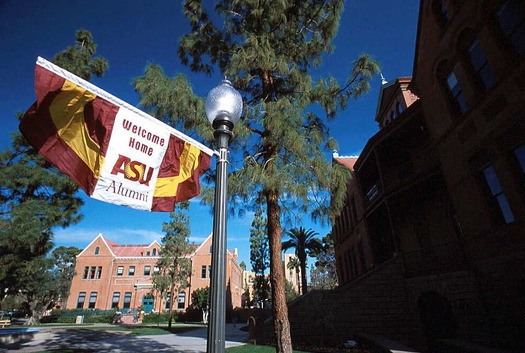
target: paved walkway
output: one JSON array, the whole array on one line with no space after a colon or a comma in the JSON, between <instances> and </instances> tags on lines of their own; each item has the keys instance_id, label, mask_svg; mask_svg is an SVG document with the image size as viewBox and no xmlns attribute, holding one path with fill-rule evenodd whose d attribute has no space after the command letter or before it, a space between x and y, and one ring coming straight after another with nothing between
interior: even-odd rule
<instances>
[{"instance_id":1,"label":"paved walkway","mask_svg":"<svg viewBox=\"0 0 525 353\"><path fill-rule=\"evenodd\" d=\"M207 328L199 328L184 333L159 335L135 336L129 336L127 331L97 331L80 329L42 328L31 341L4 348L0 347L0 352L4 353L19 352L37 352L45 350L76 349L80 352L113 352L117 353L140 352L176 352L195 353L206 352L206 346ZM226 324L226 347L242 345L248 341L248 333L240 330L241 325Z\"/></svg>"}]
</instances>

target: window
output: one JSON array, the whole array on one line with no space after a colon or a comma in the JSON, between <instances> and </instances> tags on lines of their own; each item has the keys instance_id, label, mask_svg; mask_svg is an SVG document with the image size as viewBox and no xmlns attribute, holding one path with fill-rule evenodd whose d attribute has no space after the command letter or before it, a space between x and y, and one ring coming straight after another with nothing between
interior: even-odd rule
<instances>
[{"instance_id":1,"label":"window","mask_svg":"<svg viewBox=\"0 0 525 353\"><path fill-rule=\"evenodd\" d=\"M483 89L487 89L491 88L494 84L494 79L492 71L487 59L486 53L481 46L479 40L474 40L469 46L467 51L469 56L471 65L474 72L477 76L480 82Z\"/></svg>"},{"instance_id":2,"label":"window","mask_svg":"<svg viewBox=\"0 0 525 353\"><path fill-rule=\"evenodd\" d=\"M88 308L93 308L93 310L96 306L97 296L97 292L91 292L89 300L89 303Z\"/></svg>"},{"instance_id":3,"label":"window","mask_svg":"<svg viewBox=\"0 0 525 353\"><path fill-rule=\"evenodd\" d=\"M167 293L166 296L165 309L169 309L170 308L170 304L171 300L170 302L171 293Z\"/></svg>"},{"instance_id":4,"label":"window","mask_svg":"<svg viewBox=\"0 0 525 353\"><path fill-rule=\"evenodd\" d=\"M111 308L118 308L120 299L120 292L114 292L113 295Z\"/></svg>"},{"instance_id":5,"label":"window","mask_svg":"<svg viewBox=\"0 0 525 353\"><path fill-rule=\"evenodd\" d=\"M521 168L522 173L525 174L525 144L523 144L514 149L514 154Z\"/></svg>"},{"instance_id":6,"label":"window","mask_svg":"<svg viewBox=\"0 0 525 353\"><path fill-rule=\"evenodd\" d=\"M128 309L131 307L131 301L132 293L130 292L125 292L123 306L123 308Z\"/></svg>"},{"instance_id":7,"label":"window","mask_svg":"<svg viewBox=\"0 0 525 353\"><path fill-rule=\"evenodd\" d=\"M159 271L159 267L158 266L154 266L154 273L158 273Z\"/></svg>"},{"instance_id":8,"label":"window","mask_svg":"<svg viewBox=\"0 0 525 353\"><path fill-rule=\"evenodd\" d=\"M444 25L451 21L451 16L444 3L443 0L435 0L433 3L433 11L438 21L441 25Z\"/></svg>"},{"instance_id":9,"label":"window","mask_svg":"<svg viewBox=\"0 0 525 353\"><path fill-rule=\"evenodd\" d=\"M90 273L90 279L94 279L95 278L96 266L91 266Z\"/></svg>"},{"instance_id":10,"label":"window","mask_svg":"<svg viewBox=\"0 0 525 353\"><path fill-rule=\"evenodd\" d=\"M134 276L135 272L135 266L129 266L129 268L128 275L130 276Z\"/></svg>"},{"instance_id":11,"label":"window","mask_svg":"<svg viewBox=\"0 0 525 353\"><path fill-rule=\"evenodd\" d=\"M401 103L399 102L397 102L396 105L396 111L399 116L403 111L403 107Z\"/></svg>"},{"instance_id":12,"label":"window","mask_svg":"<svg viewBox=\"0 0 525 353\"><path fill-rule=\"evenodd\" d=\"M117 276L122 276L123 274L124 267L122 266L118 266L117 269Z\"/></svg>"},{"instance_id":13,"label":"window","mask_svg":"<svg viewBox=\"0 0 525 353\"><path fill-rule=\"evenodd\" d=\"M152 256L156 256L157 250L156 248L153 248L152 252Z\"/></svg>"},{"instance_id":14,"label":"window","mask_svg":"<svg viewBox=\"0 0 525 353\"><path fill-rule=\"evenodd\" d=\"M150 251L147 251L146 255L148 256L152 256L151 255Z\"/></svg>"},{"instance_id":15,"label":"window","mask_svg":"<svg viewBox=\"0 0 525 353\"><path fill-rule=\"evenodd\" d=\"M97 255L99 254L100 249L101 248L97 246L95 249L94 254Z\"/></svg>"},{"instance_id":16,"label":"window","mask_svg":"<svg viewBox=\"0 0 525 353\"><path fill-rule=\"evenodd\" d=\"M497 13L497 20L502 31L505 37L515 49L518 53L523 54L525 51L525 17L523 11L523 7L519 5L520 0L510 0L503 4Z\"/></svg>"},{"instance_id":17,"label":"window","mask_svg":"<svg viewBox=\"0 0 525 353\"><path fill-rule=\"evenodd\" d=\"M77 304L77 309L83 309L86 295L86 292L80 292L78 297Z\"/></svg>"},{"instance_id":18,"label":"window","mask_svg":"<svg viewBox=\"0 0 525 353\"><path fill-rule=\"evenodd\" d=\"M184 292L182 292L178 294L177 307L177 309L182 310L185 308L185 301L186 293Z\"/></svg>"},{"instance_id":19,"label":"window","mask_svg":"<svg viewBox=\"0 0 525 353\"><path fill-rule=\"evenodd\" d=\"M496 205L495 209L499 210L499 214L503 219L504 223L511 223L515 221L515 219L509 204L505 195L503 192L500 182L492 165L490 165L482 170L482 174L488 188L494 200L493 204Z\"/></svg>"},{"instance_id":20,"label":"window","mask_svg":"<svg viewBox=\"0 0 525 353\"><path fill-rule=\"evenodd\" d=\"M101 278L102 270L102 266L98 266L96 275L96 279L100 279Z\"/></svg>"},{"instance_id":21,"label":"window","mask_svg":"<svg viewBox=\"0 0 525 353\"><path fill-rule=\"evenodd\" d=\"M518 182L523 186L521 187L525 187L525 144L522 144L517 147L516 147L512 150L515 161L515 172L517 175Z\"/></svg>"},{"instance_id":22,"label":"window","mask_svg":"<svg viewBox=\"0 0 525 353\"><path fill-rule=\"evenodd\" d=\"M151 266L144 266L144 276L150 276L151 272Z\"/></svg>"},{"instance_id":23,"label":"window","mask_svg":"<svg viewBox=\"0 0 525 353\"><path fill-rule=\"evenodd\" d=\"M84 269L83 273L83 277L81 278L86 279L88 278L89 269L89 266L85 266Z\"/></svg>"},{"instance_id":24,"label":"window","mask_svg":"<svg viewBox=\"0 0 525 353\"><path fill-rule=\"evenodd\" d=\"M206 278L206 273L207 267L208 266L205 265L201 266L201 278L204 279Z\"/></svg>"},{"instance_id":25,"label":"window","mask_svg":"<svg viewBox=\"0 0 525 353\"><path fill-rule=\"evenodd\" d=\"M212 267L210 264L208 267L208 278L209 278L213 277L211 275L212 271Z\"/></svg>"},{"instance_id":26,"label":"window","mask_svg":"<svg viewBox=\"0 0 525 353\"><path fill-rule=\"evenodd\" d=\"M460 113L464 113L467 111L467 107L464 95L462 91L454 71L451 71L448 75L446 79L448 89L454 101L456 108Z\"/></svg>"}]
</instances>

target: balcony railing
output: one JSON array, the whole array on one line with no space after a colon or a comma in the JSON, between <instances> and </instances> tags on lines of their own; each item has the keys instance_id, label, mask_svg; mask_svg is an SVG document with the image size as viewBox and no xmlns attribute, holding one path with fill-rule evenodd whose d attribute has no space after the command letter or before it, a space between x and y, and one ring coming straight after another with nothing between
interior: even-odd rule
<instances>
[{"instance_id":1,"label":"balcony railing","mask_svg":"<svg viewBox=\"0 0 525 353\"><path fill-rule=\"evenodd\" d=\"M422 153L412 156L409 161L393 168L391 168L383 172L382 178L385 191L386 192L394 191L404 184L412 182L427 175L433 170L437 170L438 164L437 156L432 150L428 149Z\"/></svg>"}]
</instances>

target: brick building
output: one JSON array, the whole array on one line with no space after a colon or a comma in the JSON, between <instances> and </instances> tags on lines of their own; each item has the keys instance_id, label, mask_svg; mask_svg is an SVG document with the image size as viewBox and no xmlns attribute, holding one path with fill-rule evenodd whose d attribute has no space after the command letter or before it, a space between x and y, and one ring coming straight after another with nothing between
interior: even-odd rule
<instances>
[{"instance_id":1,"label":"brick building","mask_svg":"<svg viewBox=\"0 0 525 353\"><path fill-rule=\"evenodd\" d=\"M162 247L156 240L147 245L119 245L107 239L100 233L77 257L76 272L72 282L66 308L86 308L109 309L117 307L121 309L135 309L141 306L148 312L152 310L158 311L167 309L169 302L169 298L159 298L153 289L152 282L152 274L159 269L156 266ZM176 310L185 310L191 303L191 294L194 290L210 286L211 262L211 234L202 244L194 246L196 250L190 255L192 270L188 288L178 293L177 301L172 307ZM227 308L241 307L242 283L242 271L238 264L237 251L227 250Z\"/></svg>"},{"instance_id":2,"label":"brick building","mask_svg":"<svg viewBox=\"0 0 525 353\"><path fill-rule=\"evenodd\" d=\"M293 341L341 343L361 333L385 336L423 351L439 352L480 351L488 346L512 352L525 351L525 165L525 3L518 0L456 1L421 0L420 7L413 76L383 83L375 118L381 130L372 136L357 159L334 155L334 162L348 166L353 176L349 183L346 206L333 225L338 273L341 287L333 291L313 291L289 306Z\"/></svg>"}]
</instances>

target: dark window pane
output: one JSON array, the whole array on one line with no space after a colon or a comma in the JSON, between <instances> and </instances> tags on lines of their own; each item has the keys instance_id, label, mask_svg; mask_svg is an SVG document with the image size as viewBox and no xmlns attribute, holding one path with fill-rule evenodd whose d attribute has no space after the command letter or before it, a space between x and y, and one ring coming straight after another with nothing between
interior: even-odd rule
<instances>
[{"instance_id":1,"label":"dark window pane","mask_svg":"<svg viewBox=\"0 0 525 353\"><path fill-rule=\"evenodd\" d=\"M491 68L488 63L488 61L485 52L481 46L479 41L475 40L468 49L472 65L474 70L479 76L485 88L489 88L493 86L494 80Z\"/></svg>"},{"instance_id":2,"label":"dark window pane","mask_svg":"<svg viewBox=\"0 0 525 353\"><path fill-rule=\"evenodd\" d=\"M505 195L502 188L493 166L489 166L482 170L483 175L487 185L492 195L496 200L497 204L505 222L507 223L511 223L515 221L515 218Z\"/></svg>"},{"instance_id":3,"label":"dark window pane","mask_svg":"<svg viewBox=\"0 0 525 353\"><path fill-rule=\"evenodd\" d=\"M518 162L520 165L523 172L525 173L525 145L521 145L514 150L514 153Z\"/></svg>"},{"instance_id":4,"label":"dark window pane","mask_svg":"<svg viewBox=\"0 0 525 353\"><path fill-rule=\"evenodd\" d=\"M491 165L483 170L483 174L491 192L493 196L494 196L502 192L501 186L499 180L496 175L495 170Z\"/></svg>"},{"instance_id":5,"label":"dark window pane","mask_svg":"<svg viewBox=\"0 0 525 353\"><path fill-rule=\"evenodd\" d=\"M111 308L117 308L119 306L120 296L120 292L115 292L114 291L112 300L112 304Z\"/></svg>"},{"instance_id":6,"label":"dark window pane","mask_svg":"<svg viewBox=\"0 0 525 353\"><path fill-rule=\"evenodd\" d=\"M124 296L124 299L123 308L127 308L126 309L130 308L131 299L132 293L130 292L126 292Z\"/></svg>"},{"instance_id":7,"label":"dark window pane","mask_svg":"<svg viewBox=\"0 0 525 353\"><path fill-rule=\"evenodd\" d=\"M97 293L98 292L91 292L89 302L89 308L94 308L96 307Z\"/></svg>"},{"instance_id":8,"label":"dark window pane","mask_svg":"<svg viewBox=\"0 0 525 353\"><path fill-rule=\"evenodd\" d=\"M84 304L85 300L86 293L84 292L80 292L78 297L77 304L77 309L83 309Z\"/></svg>"},{"instance_id":9,"label":"dark window pane","mask_svg":"<svg viewBox=\"0 0 525 353\"><path fill-rule=\"evenodd\" d=\"M447 80L447 84L450 91L457 105L457 106L461 113L463 113L467 111L467 107L465 99L462 91L456 76L454 72L452 72L448 75Z\"/></svg>"}]
</instances>

